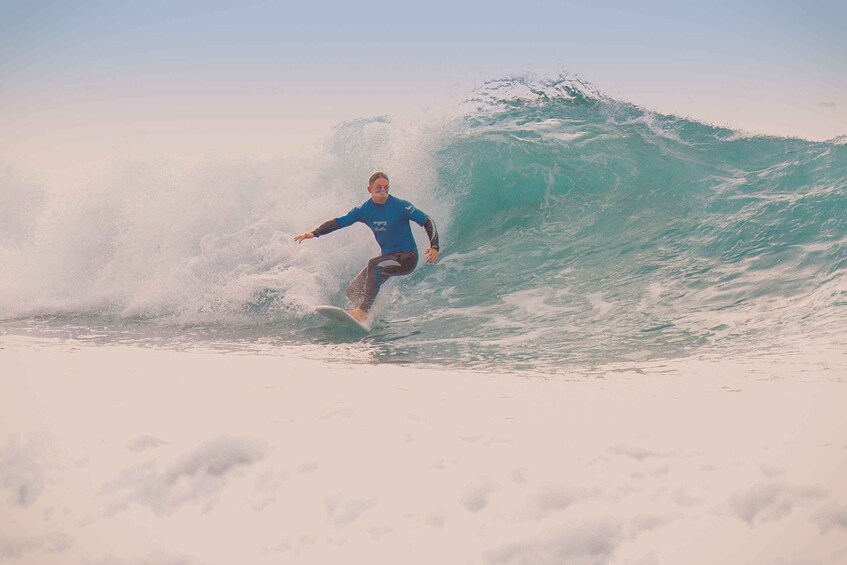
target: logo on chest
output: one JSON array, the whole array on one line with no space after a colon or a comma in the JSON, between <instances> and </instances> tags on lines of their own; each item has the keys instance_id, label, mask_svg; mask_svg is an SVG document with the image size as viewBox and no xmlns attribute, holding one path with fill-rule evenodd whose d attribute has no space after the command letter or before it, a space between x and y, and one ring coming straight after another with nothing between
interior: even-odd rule
<instances>
[{"instance_id":1,"label":"logo on chest","mask_svg":"<svg viewBox=\"0 0 847 565\"><path fill-rule=\"evenodd\" d=\"M375 232L383 232L387 231L388 223L387 221L373 221L372 224L372 230Z\"/></svg>"}]
</instances>

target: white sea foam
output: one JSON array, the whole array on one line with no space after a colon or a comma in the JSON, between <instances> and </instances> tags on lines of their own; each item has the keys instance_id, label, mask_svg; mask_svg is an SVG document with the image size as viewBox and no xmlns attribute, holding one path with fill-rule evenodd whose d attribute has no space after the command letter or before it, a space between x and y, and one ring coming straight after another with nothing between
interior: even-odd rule
<instances>
[{"instance_id":1,"label":"white sea foam","mask_svg":"<svg viewBox=\"0 0 847 565\"><path fill-rule=\"evenodd\" d=\"M844 406L847 359L843 351L774 352L766 356L697 358L593 366L568 378L413 369L388 365L329 365L296 357L166 351L3 336L0 343L0 447L0 513L8 519L0 536L0 558L11 563L198 563L203 565L343 562L352 556L369 563L667 563L770 562L789 554L825 563L844 546L847 487L838 472L847 444ZM774 530L802 532L804 536L773 536ZM103 534L121 544L102 544Z\"/></svg>"},{"instance_id":2,"label":"white sea foam","mask_svg":"<svg viewBox=\"0 0 847 565\"><path fill-rule=\"evenodd\" d=\"M449 232L450 200L437 196L431 155L440 138L436 127L427 129L413 123L397 125L379 118L340 125L324 149L312 154L273 160L210 160L192 165L168 161L118 162L98 180L67 190L53 190L25 182L8 167L2 177L2 214L9 214L9 221L0 221L0 254L6 265L0 278L0 311L6 317L45 312L103 312L128 316L174 316L183 321L218 319L235 314L272 291L275 310L301 316L315 304L329 302L377 249L368 233L333 235L296 245L292 235L312 229L327 219L342 215L366 199L367 178L376 168L390 173L394 195L408 199L438 219L441 232Z\"/></svg>"}]
</instances>

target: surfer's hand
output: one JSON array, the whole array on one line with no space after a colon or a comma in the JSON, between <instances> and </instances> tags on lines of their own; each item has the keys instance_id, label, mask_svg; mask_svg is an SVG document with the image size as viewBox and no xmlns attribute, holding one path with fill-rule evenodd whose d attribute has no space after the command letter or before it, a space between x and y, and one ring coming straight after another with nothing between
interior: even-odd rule
<instances>
[{"instance_id":1,"label":"surfer's hand","mask_svg":"<svg viewBox=\"0 0 847 565\"><path fill-rule=\"evenodd\" d=\"M425 251L426 259L426 263L430 264L434 264L438 259L439 251L433 248L429 248Z\"/></svg>"},{"instance_id":2,"label":"surfer's hand","mask_svg":"<svg viewBox=\"0 0 847 565\"><path fill-rule=\"evenodd\" d=\"M294 242L295 240L298 244L302 242L303 240L308 239L315 238L314 233L310 232L306 232L306 233L301 234L294 237Z\"/></svg>"}]
</instances>

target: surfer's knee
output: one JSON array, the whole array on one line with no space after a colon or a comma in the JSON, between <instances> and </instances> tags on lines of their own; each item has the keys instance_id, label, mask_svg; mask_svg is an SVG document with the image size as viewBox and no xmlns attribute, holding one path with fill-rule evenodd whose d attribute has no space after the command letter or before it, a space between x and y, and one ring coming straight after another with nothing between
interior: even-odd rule
<instances>
[{"instance_id":1,"label":"surfer's knee","mask_svg":"<svg viewBox=\"0 0 847 565\"><path fill-rule=\"evenodd\" d=\"M379 256L370 259L368 263L368 268L374 268L382 265L388 261L385 256Z\"/></svg>"}]
</instances>

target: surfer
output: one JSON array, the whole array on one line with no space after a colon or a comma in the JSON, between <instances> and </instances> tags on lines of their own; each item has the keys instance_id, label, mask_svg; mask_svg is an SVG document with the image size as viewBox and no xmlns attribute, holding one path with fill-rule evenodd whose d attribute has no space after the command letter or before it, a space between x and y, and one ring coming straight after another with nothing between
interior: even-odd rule
<instances>
[{"instance_id":1,"label":"surfer","mask_svg":"<svg viewBox=\"0 0 847 565\"><path fill-rule=\"evenodd\" d=\"M319 237L358 222L366 224L372 231L381 249L381 254L371 259L350 284L346 294L353 306L348 313L361 322L367 321L369 311L382 284L390 277L410 274L415 269L418 259L417 247L410 228L410 220L423 227L429 237L430 247L425 250L426 263L431 264L436 263L439 253L439 237L434 221L426 214L407 201L389 195L389 178L384 172L376 172L369 179L368 188L371 198L343 216L326 221L312 231L295 236L294 240L299 244L304 240Z\"/></svg>"}]
</instances>

